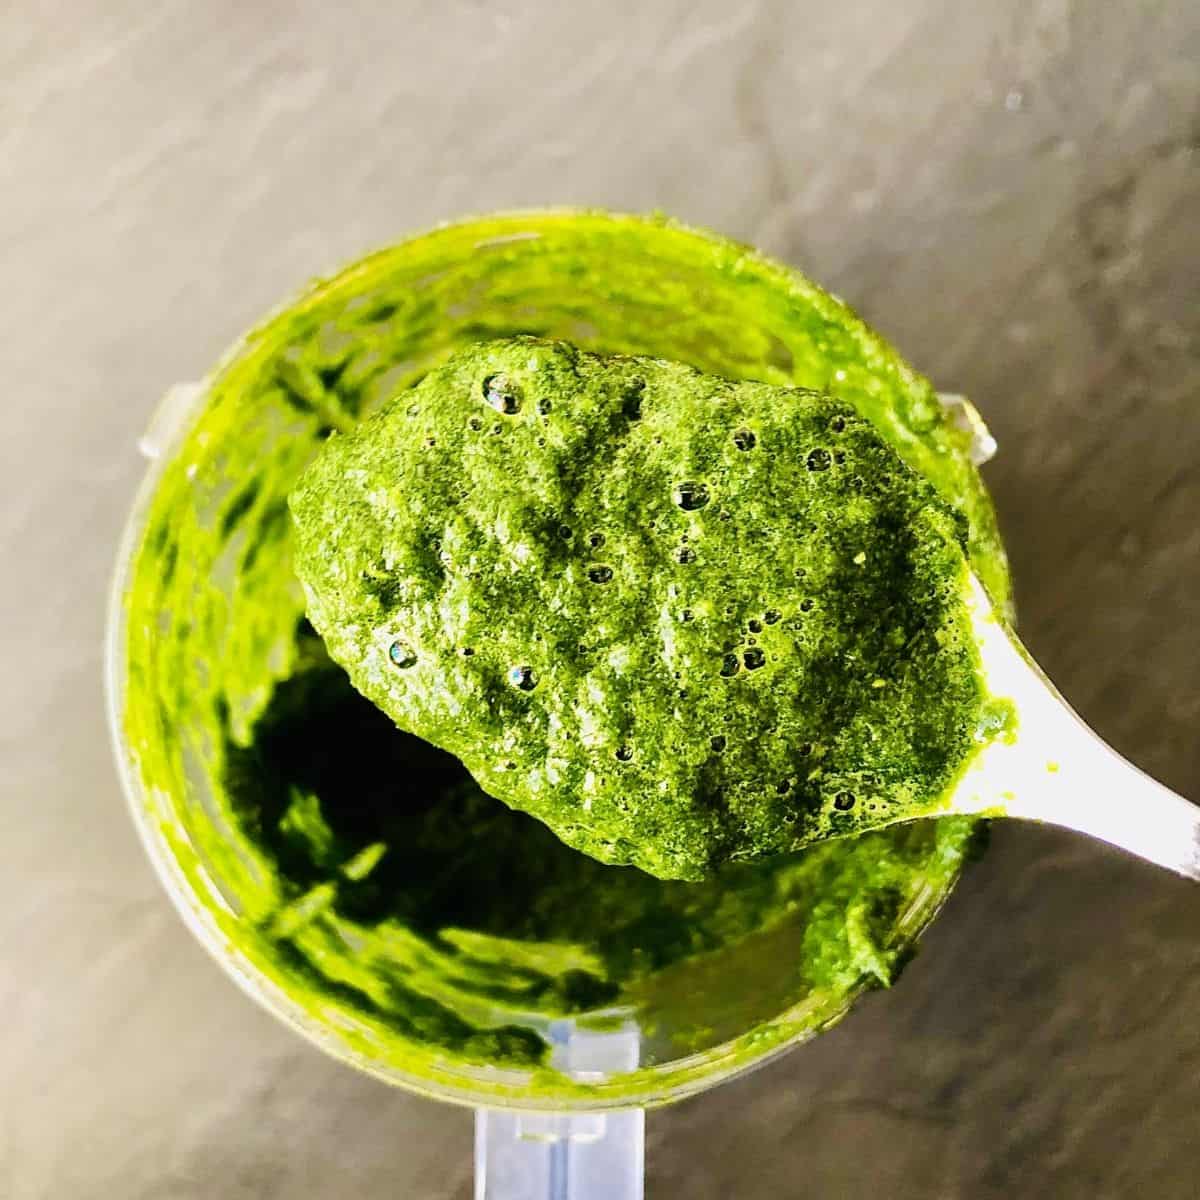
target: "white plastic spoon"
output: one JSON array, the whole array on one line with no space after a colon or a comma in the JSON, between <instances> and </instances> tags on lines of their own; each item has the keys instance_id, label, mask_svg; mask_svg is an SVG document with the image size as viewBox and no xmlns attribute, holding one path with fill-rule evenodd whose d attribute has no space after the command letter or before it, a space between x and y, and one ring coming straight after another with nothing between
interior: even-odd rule
<instances>
[{"instance_id":1,"label":"white plastic spoon","mask_svg":"<svg viewBox=\"0 0 1200 1200\"><path fill-rule=\"evenodd\" d=\"M1200 809L1155 781L1110 748L1076 715L996 611L975 575L968 575L968 603L989 693L1013 702L1018 717L1015 736L998 738L979 749L946 802L946 811L1021 818L1059 825L1097 838L1192 879L1200 879Z\"/></svg>"}]
</instances>

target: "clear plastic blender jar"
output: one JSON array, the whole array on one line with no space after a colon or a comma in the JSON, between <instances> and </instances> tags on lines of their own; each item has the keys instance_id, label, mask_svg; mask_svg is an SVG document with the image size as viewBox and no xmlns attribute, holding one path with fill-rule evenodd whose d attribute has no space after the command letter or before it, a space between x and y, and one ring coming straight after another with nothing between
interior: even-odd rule
<instances>
[{"instance_id":1,"label":"clear plastic blender jar","mask_svg":"<svg viewBox=\"0 0 1200 1200\"><path fill-rule=\"evenodd\" d=\"M828 1027L871 983L889 978L952 888L972 836L969 822L930 823L887 832L876 851L904 865L872 894L868 876L791 863L705 885L643 883L602 873L633 870L554 860L534 879L512 849L535 834L509 830L507 810L486 815L497 849L471 877L487 881L472 910L452 887L447 925L431 924L429 903L379 909L407 888L395 841L361 815L350 850L329 850L346 831L328 828L304 776L288 780L288 754L312 755L324 726L300 727L281 765L258 747L264 721L321 650L304 631L302 596L290 570L285 494L330 430L346 428L466 341L521 332L565 338L592 349L662 355L726 375L854 392L877 386L861 342L827 316L838 304L784 268L727 241L662 220L555 211L497 216L446 226L378 253L315 285L236 345L208 381L169 392L141 446L152 462L122 540L112 595L107 662L111 725L125 789L149 855L188 925L247 993L326 1051L391 1083L478 1110L479 1196L640 1197L643 1109L708 1089ZM422 887L453 873L466 854L488 853L467 827L419 845ZM847 944L835 970L813 972L815 909ZM273 851L258 839L267 818L243 797L271 794ZM433 792L411 801L431 813L451 801ZM295 879L279 866L292 852L308 856ZM469 815L487 801L454 794ZM663 950L662 929L671 922L675 940Z\"/></svg>"}]
</instances>

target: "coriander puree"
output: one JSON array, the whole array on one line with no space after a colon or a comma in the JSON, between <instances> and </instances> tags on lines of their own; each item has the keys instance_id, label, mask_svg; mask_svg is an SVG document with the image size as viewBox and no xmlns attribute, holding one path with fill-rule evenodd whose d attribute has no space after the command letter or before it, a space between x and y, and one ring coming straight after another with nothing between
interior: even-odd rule
<instances>
[{"instance_id":1,"label":"coriander puree","mask_svg":"<svg viewBox=\"0 0 1200 1200\"><path fill-rule=\"evenodd\" d=\"M622 1104L660 1101L706 1085L835 1020L864 986L890 983L956 879L975 837L968 819L922 821L746 863L718 821L715 852L696 862L659 835L660 873L708 876L695 883L596 860L633 858L616 834L610 851L581 833L570 848L543 822L484 793L455 753L443 714L426 740L404 731L356 690L307 621L286 497L334 431L347 433L468 345L518 335L561 339L598 354L652 355L730 379L814 389L837 400L798 401L807 437L820 421L843 416L851 449L894 456L917 475L904 512L927 512L999 599L1008 598L1006 569L989 502L968 456L969 437L945 416L932 389L834 298L745 247L665 221L586 212L498 216L446 227L368 258L315 287L252 333L219 369L142 494L121 591L113 696L129 782L151 850L192 924L245 985L328 1049L401 1083L467 1102ZM735 734L748 708L734 704L730 733L715 727L705 695L764 675L804 596L798 580L779 603L739 585L733 614L706 611L701 594L690 598L694 624L720 638L714 675L682 639L679 684L704 714L702 771L746 770ZM671 569L702 568L710 536L683 496L630 539L641 491L630 492L627 511L577 511L557 553L583 571L613 570L601 587L621 587L625 566L654 547L677 557ZM503 705L546 704L559 660L533 640L523 658L504 637L531 636L532 595L519 606L520 625L456 640L455 670L475 658L497 677L486 685ZM639 1064L599 1080L564 1075L558 1048L573 1029L638 1028ZM736 430L720 430L720 454L748 461L786 426L766 391ZM481 429L435 430L425 437L473 439L497 470L512 436L503 388L492 388L496 402L480 403ZM613 766L652 786L641 743L614 725ZM546 441L572 436L566 415L532 391L519 397L530 422L546 418ZM384 648L394 679L409 654L427 652L424 632L397 633ZM546 789L515 801L565 831ZM414 505L446 505L436 474L409 498ZM648 678L646 709L660 729L664 680ZM751 545L745 560L775 586L778 564ZM565 680L579 681L588 652L575 645ZM461 673L442 694L467 698L473 676ZM430 580L449 546L424 548ZM744 451L732 438L743 429L763 441ZM953 753L959 727L951 721L941 752ZM388 575L374 575L376 597L388 595ZM722 678L725 655L737 656L737 673ZM751 650L762 650L768 666L746 665ZM822 725L808 753L822 761ZM652 395L637 420L654 422ZM705 482L699 470L671 486ZM532 746L496 760L521 762ZM797 771L771 780L797 787Z\"/></svg>"},{"instance_id":2,"label":"coriander puree","mask_svg":"<svg viewBox=\"0 0 1200 1200\"><path fill-rule=\"evenodd\" d=\"M793 851L812 841L932 813L991 719L963 595L965 520L924 477L911 470L852 406L815 392L724 379L659 359L586 355L567 343L518 338L466 347L345 437L335 434L291 494L298 574L307 589L309 616L356 687L404 728L458 756L487 793L544 821L562 840L604 862L635 865L662 878L703 879L725 864Z\"/></svg>"}]
</instances>

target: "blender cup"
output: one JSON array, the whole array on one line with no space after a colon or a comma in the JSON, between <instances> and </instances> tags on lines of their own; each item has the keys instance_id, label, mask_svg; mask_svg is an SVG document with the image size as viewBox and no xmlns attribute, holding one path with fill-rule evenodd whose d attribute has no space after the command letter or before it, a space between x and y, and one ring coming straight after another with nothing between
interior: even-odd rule
<instances>
[{"instance_id":1,"label":"blender cup","mask_svg":"<svg viewBox=\"0 0 1200 1200\"><path fill-rule=\"evenodd\" d=\"M466 927L460 911L445 931L388 920L372 926L338 908L390 852L386 841L365 836L351 857L284 889L251 834L266 820L231 797L231 772L259 771L260 760L242 754L276 695L319 649L303 637L303 598L290 569L286 493L331 429L345 429L468 340L521 333L563 337L589 349L668 356L723 375L821 387L840 335L831 323L811 320L814 304L837 305L790 272L737 245L663 220L578 211L548 211L495 216L449 225L384 250L313 286L236 345L208 381L171 390L141 443L151 464L121 542L111 600L107 662L110 723L123 784L149 857L186 923L243 989L308 1039L356 1067L427 1096L476 1108L477 1195L492 1200L642 1196L643 1110L704 1090L812 1036L838 1019L881 972L866 965L818 982L797 967L812 914L785 867L733 876L717 885L662 884L585 861L565 864L544 907L560 914L593 903L597 927L613 918L596 898L611 877L638 899L645 933L626 928L618 955L630 984L579 994L578 979L604 972L577 944L588 932L567 938L566 1000L545 983L546 936L530 939L523 912L509 930L491 912L517 862L495 876L487 929ZM970 839L969 821L937 833L917 825L889 834L912 869L872 918L871 953L884 962L901 961L953 887ZM687 953L660 952L653 933L666 918L711 931ZM963 458L987 453L988 440L972 409L953 399ZM548 1000L515 1000L493 980L535 978ZM840 389L871 388L870 373L838 372ZM447 1037L462 1028L466 1053L449 1053ZM437 869L454 870L452 848ZM290 804L309 803L293 786Z\"/></svg>"}]
</instances>

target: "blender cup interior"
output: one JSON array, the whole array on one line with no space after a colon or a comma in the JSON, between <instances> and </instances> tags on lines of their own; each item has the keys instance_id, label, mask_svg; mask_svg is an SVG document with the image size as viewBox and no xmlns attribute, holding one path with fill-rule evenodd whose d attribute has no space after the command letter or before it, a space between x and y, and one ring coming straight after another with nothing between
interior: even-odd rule
<instances>
[{"instance_id":1,"label":"blender cup interior","mask_svg":"<svg viewBox=\"0 0 1200 1200\"><path fill-rule=\"evenodd\" d=\"M287 491L329 433L347 428L465 342L521 332L563 337L594 350L662 355L733 377L828 387L830 364L846 358L837 388L868 405L888 403L857 342L824 314L837 303L742 247L662 221L553 211L496 217L445 227L375 255L312 288L238 344L206 384L171 395L143 446L154 460L126 533L114 585L109 652L110 714L129 799L150 854L187 923L248 993L330 1052L390 1081L458 1103L544 1110L618 1109L665 1102L709 1086L819 1031L841 1016L864 987L891 979L953 886L974 837L969 820L918 823L764 864L736 866L709 884L674 883L592 861L563 845L539 823L482 794L456 760L396 728L353 690L304 619L302 594L290 568ZM946 428L966 489L976 496L969 435ZM915 397L927 384L890 374L888 386Z\"/></svg>"}]
</instances>

